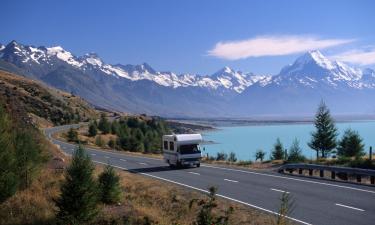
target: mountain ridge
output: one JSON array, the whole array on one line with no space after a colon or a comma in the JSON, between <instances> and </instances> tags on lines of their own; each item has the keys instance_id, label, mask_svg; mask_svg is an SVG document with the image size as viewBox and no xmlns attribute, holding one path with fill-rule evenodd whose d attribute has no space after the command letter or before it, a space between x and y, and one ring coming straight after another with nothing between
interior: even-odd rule
<instances>
[{"instance_id":1,"label":"mountain ridge","mask_svg":"<svg viewBox=\"0 0 375 225\"><path fill-rule=\"evenodd\" d=\"M125 111L133 113L144 113L175 117L213 117L222 116L231 117L246 116L256 114L269 114L314 113L314 108L321 98L333 103L332 111L340 113L375 113L375 106L367 100L374 97L375 83L375 71L371 69L357 69L340 62L330 60L317 50L307 52L296 59L293 63L282 68L278 74L272 76L241 72L228 67L224 67L211 75L183 74L156 71L147 62L138 65L124 64L107 64L95 53L90 53L77 57L60 46L50 47L37 47L25 45L12 41L0 51L0 68L42 81L52 86L81 96L96 105L113 110ZM359 110L354 110L347 106L346 100L353 101L358 105ZM278 110L273 109L271 105L277 105Z\"/></svg>"}]
</instances>

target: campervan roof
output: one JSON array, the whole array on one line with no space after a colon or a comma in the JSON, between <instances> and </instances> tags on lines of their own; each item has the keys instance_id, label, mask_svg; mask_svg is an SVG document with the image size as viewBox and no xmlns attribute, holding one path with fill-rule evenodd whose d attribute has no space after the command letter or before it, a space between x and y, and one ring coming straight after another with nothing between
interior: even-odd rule
<instances>
[{"instance_id":1,"label":"campervan roof","mask_svg":"<svg viewBox=\"0 0 375 225\"><path fill-rule=\"evenodd\" d=\"M202 142L202 138L201 134L175 134L173 135L166 135L164 136L168 138L172 138L177 142L185 142L198 143Z\"/></svg>"}]
</instances>

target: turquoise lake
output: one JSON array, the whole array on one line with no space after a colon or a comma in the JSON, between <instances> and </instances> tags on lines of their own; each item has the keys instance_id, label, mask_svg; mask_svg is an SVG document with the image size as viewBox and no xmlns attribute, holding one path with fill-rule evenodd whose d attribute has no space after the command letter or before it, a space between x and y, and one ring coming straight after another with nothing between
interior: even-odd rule
<instances>
[{"instance_id":1,"label":"turquoise lake","mask_svg":"<svg viewBox=\"0 0 375 225\"><path fill-rule=\"evenodd\" d=\"M271 150L277 138L279 138L283 144L284 148L288 148L296 137L300 141L300 146L303 150L303 154L308 158L315 158L316 152L309 148L307 144L310 141L311 135L310 135L314 128L313 124L284 124L270 125L265 125L238 126L226 127L217 127L219 130L204 132L203 135L204 140L216 142L213 144L202 145L206 149L201 153L216 156L216 152L224 152L228 153L232 151L236 153L237 158L240 160L255 160L254 156L257 149L261 149L267 152L266 159L269 159ZM365 150L367 153L370 146L375 147L375 121L357 121L355 122L346 122L336 123L339 133L339 139L343 133L345 129L350 128L357 131L362 138L365 145Z\"/></svg>"}]
</instances>

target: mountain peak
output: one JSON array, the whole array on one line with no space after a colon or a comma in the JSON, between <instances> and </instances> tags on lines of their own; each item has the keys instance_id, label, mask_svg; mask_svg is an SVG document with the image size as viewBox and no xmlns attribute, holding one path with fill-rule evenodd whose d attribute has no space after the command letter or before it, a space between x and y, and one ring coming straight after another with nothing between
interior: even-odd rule
<instances>
[{"instance_id":1,"label":"mountain peak","mask_svg":"<svg viewBox=\"0 0 375 225\"><path fill-rule=\"evenodd\" d=\"M98 66L100 67L104 64L103 63L102 59L98 56L99 55L93 52L89 53L88 53L81 57L80 59L85 61L85 62L94 66Z\"/></svg>"},{"instance_id":2,"label":"mountain peak","mask_svg":"<svg viewBox=\"0 0 375 225\"><path fill-rule=\"evenodd\" d=\"M87 53L82 57L85 58L99 58L98 54L94 52L89 52L91 53Z\"/></svg>"},{"instance_id":3,"label":"mountain peak","mask_svg":"<svg viewBox=\"0 0 375 225\"><path fill-rule=\"evenodd\" d=\"M216 72L211 76L215 77L220 76L224 74L232 74L236 72L231 68L227 66L224 67Z\"/></svg>"},{"instance_id":4,"label":"mountain peak","mask_svg":"<svg viewBox=\"0 0 375 225\"><path fill-rule=\"evenodd\" d=\"M145 62L143 63L139 66L141 71L145 71L144 72L148 71L149 73L153 73L153 74L157 72L147 63Z\"/></svg>"},{"instance_id":5,"label":"mountain peak","mask_svg":"<svg viewBox=\"0 0 375 225\"><path fill-rule=\"evenodd\" d=\"M317 64L317 65L326 69L331 69L335 68L334 63L332 62L327 58L318 50L312 50L307 52L298 58L297 59L294 64L304 65L307 64L312 63Z\"/></svg>"}]
</instances>

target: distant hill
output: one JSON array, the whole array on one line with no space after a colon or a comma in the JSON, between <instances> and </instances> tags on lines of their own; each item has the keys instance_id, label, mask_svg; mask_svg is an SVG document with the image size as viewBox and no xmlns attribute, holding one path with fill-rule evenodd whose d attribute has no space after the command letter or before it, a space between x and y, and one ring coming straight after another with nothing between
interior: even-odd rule
<instances>
[{"instance_id":1,"label":"distant hill","mask_svg":"<svg viewBox=\"0 0 375 225\"><path fill-rule=\"evenodd\" d=\"M36 81L14 74L6 72L0 70L0 98L11 110L15 117L18 117L24 121L22 122L33 123L44 126L58 125L71 123L75 122L84 121L90 118L94 118L98 116L98 111L94 109L91 105L79 97L62 91L47 87L43 83Z\"/></svg>"}]
</instances>

